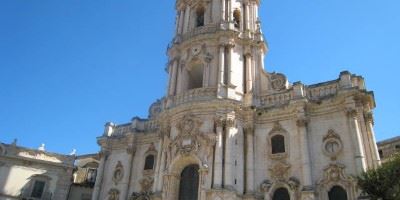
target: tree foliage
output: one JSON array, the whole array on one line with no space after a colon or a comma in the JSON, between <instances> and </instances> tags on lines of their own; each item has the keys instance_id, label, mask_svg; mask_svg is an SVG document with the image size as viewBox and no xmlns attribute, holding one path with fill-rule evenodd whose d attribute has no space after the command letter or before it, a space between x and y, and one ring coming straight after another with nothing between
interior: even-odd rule
<instances>
[{"instance_id":1,"label":"tree foliage","mask_svg":"<svg viewBox=\"0 0 400 200\"><path fill-rule=\"evenodd\" d=\"M358 185L372 200L376 200L380 199L385 200L400 200L400 154L397 154L390 158L388 162L384 163L379 167L375 169L371 169L366 172L362 174L358 178Z\"/></svg>"}]
</instances>

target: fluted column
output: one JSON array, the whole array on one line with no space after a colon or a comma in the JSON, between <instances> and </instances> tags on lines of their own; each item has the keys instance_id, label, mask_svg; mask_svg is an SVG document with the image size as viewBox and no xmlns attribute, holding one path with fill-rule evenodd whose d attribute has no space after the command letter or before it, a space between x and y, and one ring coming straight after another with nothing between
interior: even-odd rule
<instances>
[{"instance_id":1,"label":"fluted column","mask_svg":"<svg viewBox=\"0 0 400 200\"><path fill-rule=\"evenodd\" d=\"M127 175L124 175L121 185L122 185L121 195L122 199L127 199L128 197L129 183L131 178L132 164L133 159L135 154L135 148L131 146L129 148L128 146L127 153L128 154L127 163L125 167L124 166L126 174Z\"/></svg>"},{"instance_id":2,"label":"fluted column","mask_svg":"<svg viewBox=\"0 0 400 200\"><path fill-rule=\"evenodd\" d=\"M246 137L246 143L247 141L246 150L246 176L246 193L250 194L254 192L255 192L254 181L254 170L255 172L254 165L254 131L253 127L246 127L245 131Z\"/></svg>"},{"instance_id":3,"label":"fluted column","mask_svg":"<svg viewBox=\"0 0 400 200\"><path fill-rule=\"evenodd\" d=\"M308 187L311 188L312 184L312 178L311 169L310 156L308 140L307 134L307 130L308 120L305 118L301 118L297 120L297 125L300 139L301 149L302 159L303 179L303 183L304 187Z\"/></svg>"},{"instance_id":4,"label":"fluted column","mask_svg":"<svg viewBox=\"0 0 400 200\"><path fill-rule=\"evenodd\" d=\"M217 138L215 150L215 155L214 174L214 181L213 179L214 184L213 188L220 188L222 187L223 167L223 151L224 147L223 138L223 120L221 119L216 119L215 121Z\"/></svg>"},{"instance_id":5,"label":"fluted column","mask_svg":"<svg viewBox=\"0 0 400 200\"><path fill-rule=\"evenodd\" d=\"M373 155L374 162L373 160L374 166L374 167L378 167L381 163L375 136L374 127L374 123L373 116L372 112L369 112L365 114L365 118L367 126L367 130L369 134L370 140L370 145L373 153L372 157Z\"/></svg>"},{"instance_id":6,"label":"fluted column","mask_svg":"<svg viewBox=\"0 0 400 200\"><path fill-rule=\"evenodd\" d=\"M360 174L366 170L366 165L365 154L363 148L363 142L358 122L358 115L357 111L353 109L349 109L348 111L347 109L347 114L349 122L350 130L351 130L350 135L351 135L354 142L355 148L355 155L356 169L358 174Z\"/></svg>"},{"instance_id":7,"label":"fluted column","mask_svg":"<svg viewBox=\"0 0 400 200\"><path fill-rule=\"evenodd\" d=\"M108 156L109 152L105 150L102 150L99 154L100 158L100 162L99 166L97 170L97 175L95 184L92 196L92 200L99 200L99 198L103 181L104 171L106 159Z\"/></svg>"},{"instance_id":8,"label":"fluted column","mask_svg":"<svg viewBox=\"0 0 400 200\"><path fill-rule=\"evenodd\" d=\"M234 171L234 158L233 153L235 142L234 144L235 137L237 133L237 129L235 127L235 120L233 119L227 119L226 122L226 141L224 167L225 167L224 176L224 187L228 189L233 189L234 187L234 177L233 179Z\"/></svg>"}]
</instances>

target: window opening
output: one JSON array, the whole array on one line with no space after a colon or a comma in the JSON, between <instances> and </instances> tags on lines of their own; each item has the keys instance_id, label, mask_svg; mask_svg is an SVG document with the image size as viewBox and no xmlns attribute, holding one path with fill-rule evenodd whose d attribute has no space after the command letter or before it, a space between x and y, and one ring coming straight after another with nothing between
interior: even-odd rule
<instances>
[{"instance_id":1,"label":"window opening","mask_svg":"<svg viewBox=\"0 0 400 200\"><path fill-rule=\"evenodd\" d=\"M284 139L285 140L283 135L276 135L271 138L272 154L285 153L285 143Z\"/></svg>"}]
</instances>

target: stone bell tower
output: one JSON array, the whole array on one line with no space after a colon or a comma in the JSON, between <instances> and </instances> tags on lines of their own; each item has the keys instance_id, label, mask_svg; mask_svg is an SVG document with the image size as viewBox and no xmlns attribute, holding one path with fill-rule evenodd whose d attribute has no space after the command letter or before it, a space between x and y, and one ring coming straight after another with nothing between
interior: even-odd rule
<instances>
[{"instance_id":1,"label":"stone bell tower","mask_svg":"<svg viewBox=\"0 0 400 200\"><path fill-rule=\"evenodd\" d=\"M191 90L195 89L199 92L215 88L217 97L241 101L247 100L247 103L251 103L252 95L258 87L255 81L257 73L263 69L263 57L267 50L267 47L263 40L258 15L259 0L177 0L176 5L177 14L175 36L168 49L169 61L168 69L169 79L168 96L182 95Z\"/></svg>"}]
</instances>

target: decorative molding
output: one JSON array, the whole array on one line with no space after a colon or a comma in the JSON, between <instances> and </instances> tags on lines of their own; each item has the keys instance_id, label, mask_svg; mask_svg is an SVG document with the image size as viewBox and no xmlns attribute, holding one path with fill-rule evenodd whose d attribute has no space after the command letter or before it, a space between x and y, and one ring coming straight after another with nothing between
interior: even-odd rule
<instances>
[{"instance_id":1,"label":"decorative molding","mask_svg":"<svg viewBox=\"0 0 400 200\"><path fill-rule=\"evenodd\" d=\"M374 124L374 120L373 113L370 111L366 112L364 114L365 121L367 121L367 122L372 124L373 126Z\"/></svg>"}]
</instances>

